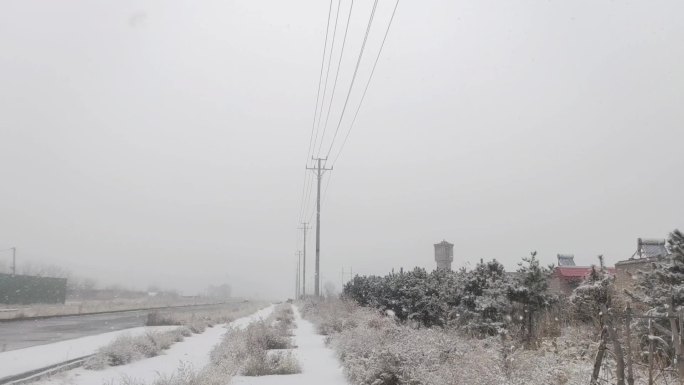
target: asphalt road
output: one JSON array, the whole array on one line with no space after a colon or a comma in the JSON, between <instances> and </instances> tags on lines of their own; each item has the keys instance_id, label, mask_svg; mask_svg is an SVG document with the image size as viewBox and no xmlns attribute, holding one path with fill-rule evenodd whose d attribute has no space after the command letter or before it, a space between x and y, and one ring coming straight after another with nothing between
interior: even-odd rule
<instances>
[{"instance_id":1,"label":"asphalt road","mask_svg":"<svg viewBox=\"0 0 684 385\"><path fill-rule=\"evenodd\" d=\"M55 342L130 328L144 326L148 313L155 310L138 310L123 312L91 315L69 316L20 321L0 322L0 351L6 351ZM228 304L196 306L159 310L163 312L185 312L190 313L199 311L224 308L229 309L240 305L234 302Z\"/></svg>"}]
</instances>

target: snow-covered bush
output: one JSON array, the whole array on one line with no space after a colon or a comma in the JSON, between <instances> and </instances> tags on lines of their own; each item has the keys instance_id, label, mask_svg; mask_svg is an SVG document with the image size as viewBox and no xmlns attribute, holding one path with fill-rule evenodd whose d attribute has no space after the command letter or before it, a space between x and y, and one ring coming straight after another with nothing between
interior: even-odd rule
<instances>
[{"instance_id":1,"label":"snow-covered bush","mask_svg":"<svg viewBox=\"0 0 684 385\"><path fill-rule=\"evenodd\" d=\"M602 265L598 268L592 266L591 272L579 286L573 290L569 300L572 306L573 314L574 318L580 321L585 322L591 321L598 322L601 304L608 308L611 307L612 299L614 296L614 278L606 272Z\"/></svg>"},{"instance_id":2,"label":"snow-covered bush","mask_svg":"<svg viewBox=\"0 0 684 385\"><path fill-rule=\"evenodd\" d=\"M275 374L290 374L300 372L299 365L294 356L288 352L268 353L276 349L288 349L293 348L290 330L281 326L289 317L289 313L286 309L288 305L275 310L273 315L266 320L254 322L242 329L229 329L221 342L211 351L210 360L212 365L233 368L235 374L240 374L248 376L257 376Z\"/></svg>"},{"instance_id":3,"label":"snow-covered bush","mask_svg":"<svg viewBox=\"0 0 684 385\"><path fill-rule=\"evenodd\" d=\"M384 277L371 276L367 277L357 276L345 286L343 296L353 300L363 306L369 306L384 311L391 311L399 320L419 323L424 326L459 326L479 335L493 335L505 326L506 317L510 310L510 303L508 296L510 281L501 264L494 260L488 262L481 261L474 270L453 272L441 269L428 273L420 267L408 272L392 273Z\"/></svg>"},{"instance_id":4,"label":"snow-covered bush","mask_svg":"<svg viewBox=\"0 0 684 385\"><path fill-rule=\"evenodd\" d=\"M87 369L98 370L103 369L109 366L115 366L124 365L143 358L153 357L159 355L162 351L171 347L174 343L183 341L184 337L192 336L192 332L186 327L180 327L175 329L163 332L148 332L142 335L137 336L133 336L126 334L120 336L110 343L102 347L91 357L86 361L85 366Z\"/></svg>"},{"instance_id":5,"label":"snow-covered bush","mask_svg":"<svg viewBox=\"0 0 684 385\"><path fill-rule=\"evenodd\" d=\"M586 384L589 377L594 350L590 337L585 335L587 343L574 349L574 344L578 343L576 333L542 344L542 349L535 351L521 349L517 342L506 337L471 338L460 330L440 327L414 328L372 309L361 307L342 301L328 301L318 304L312 303L305 306L304 315L315 323L323 322L330 317L327 313L333 313L337 317L355 320L354 326L329 334L328 341L340 359L350 383L364 385L449 385L458 384L481 385L535 385Z\"/></svg>"}]
</instances>

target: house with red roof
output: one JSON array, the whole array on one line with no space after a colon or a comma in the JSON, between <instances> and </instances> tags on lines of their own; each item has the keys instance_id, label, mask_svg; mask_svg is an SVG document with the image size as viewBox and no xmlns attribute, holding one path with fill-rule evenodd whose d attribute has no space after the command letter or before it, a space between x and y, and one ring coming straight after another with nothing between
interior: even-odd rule
<instances>
[{"instance_id":1,"label":"house with red roof","mask_svg":"<svg viewBox=\"0 0 684 385\"><path fill-rule=\"evenodd\" d=\"M558 265L554 270L549 280L549 290L558 294L571 295L574 289L582 283L586 277L590 275L593 266L576 266L574 259L574 255L570 254L558 254L557 257L558 261ZM610 275L615 275L615 268L611 267L605 268Z\"/></svg>"}]
</instances>

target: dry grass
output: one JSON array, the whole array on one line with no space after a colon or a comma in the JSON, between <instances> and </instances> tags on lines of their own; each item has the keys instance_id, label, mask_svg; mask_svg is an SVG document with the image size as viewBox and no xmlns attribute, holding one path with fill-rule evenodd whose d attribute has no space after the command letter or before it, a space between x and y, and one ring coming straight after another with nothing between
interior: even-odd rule
<instances>
[{"instance_id":1,"label":"dry grass","mask_svg":"<svg viewBox=\"0 0 684 385\"><path fill-rule=\"evenodd\" d=\"M158 355L164 350L168 349L173 343L182 341L186 337L204 332L208 327L233 321L233 320L253 313L263 307L264 303L248 302L237 308L208 310L190 314L186 313L174 312L161 314L157 313L148 317L148 326L173 325L182 325L182 327L166 332L157 333L149 332L144 335L135 337L128 335L121 336L102 348L86 362L85 368L97 370L110 366L124 365L134 361Z\"/></svg>"},{"instance_id":2,"label":"dry grass","mask_svg":"<svg viewBox=\"0 0 684 385\"><path fill-rule=\"evenodd\" d=\"M299 364L293 354L286 350L294 347L291 339L293 324L293 314L289 305L282 305L275 310L273 315L266 320L255 322L242 329L230 329L220 344L215 347L211 354L211 363L216 366L225 366L235 368L235 373L247 376L257 376L279 374L292 374L301 372Z\"/></svg>"},{"instance_id":3,"label":"dry grass","mask_svg":"<svg viewBox=\"0 0 684 385\"><path fill-rule=\"evenodd\" d=\"M317 325L320 331L328 334L328 341L340 358L351 383L365 385L429 384L434 385L462 384L483 385L516 385L521 384L537 385L584 384L588 383L594 350L591 343L577 349L560 349L571 342L579 336L573 333L566 339L562 336L539 350L533 351L522 349L505 336L482 339L471 338L457 331L438 328L417 328L398 323L374 310L339 301L316 304L304 304L303 313Z\"/></svg>"},{"instance_id":4,"label":"dry grass","mask_svg":"<svg viewBox=\"0 0 684 385\"><path fill-rule=\"evenodd\" d=\"M85 368L93 370L99 370L111 366L115 366L124 365L140 359L152 357L159 355L162 351L167 349L176 342L180 342L186 337L192 334L188 328L181 327L170 331L162 332L149 332L143 335L134 337L129 335L123 335L117 338L109 344L99 349L85 364Z\"/></svg>"}]
</instances>

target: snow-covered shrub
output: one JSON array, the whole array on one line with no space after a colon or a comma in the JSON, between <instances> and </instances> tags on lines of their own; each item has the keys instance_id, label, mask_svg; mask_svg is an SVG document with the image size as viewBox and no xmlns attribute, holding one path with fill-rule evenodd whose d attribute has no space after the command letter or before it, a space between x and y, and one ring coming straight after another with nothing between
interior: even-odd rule
<instances>
[{"instance_id":1,"label":"snow-covered shrub","mask_svg":"<svg viewBox=\"0 0 684 385\"><path fill-rule=\"evenodd\" d=\"M535 351L521 349L521 343L506 337L472 338L458 330L436 327L415 329L371 309L350 305L341 301L320 303L318 311L309 309L305 314L308 319L315 314L314 323L327 317L324 313L333 312L338 316L356 319L355 326L329 335L328 340L342 362L350 383L364 385L450 385L454 384L491 385L535 385L586 384L590 371L595 346L591 345L591 336L585 335L585 344L574 348L574 344L579 342L576 333L548 342L553 348L546 349L548 339L543 341L542 349ZM331 310L336 306L344 309Z\"/></svg>"},{"instance_id":2,"label":"snow-covered shrub","mask_svg":"<svg viewBox=\"0 0 684 385\"><path fill-rule=\"evenodd\" d=\"M285 305L279 307L275 309L274 316L274 325L279 335L283 337L288 337L293 335L294 323L294 314L290 305Z\"/></svg>"},{"instance_id":3,"label":"snow-covered shrub","mask_svg":"<svg viewBox=\"0 0 684 385\"><path fill-rule=\"evenodd\" d=\"M353 300L363 306L373 307L383 311L391 311L399 320L413 322L425 326L454 326L463 327L478 335L493 335L505 327L505 321L510 308L510 301L508 297L510 281L501 264L494 260L488 262L481 261L472 272L463 270L456 272L439 269L429 273L420 267L408 272L392 273L384 277L371 276L367 277L357 276L345 286L343 296Z\"/></svg>"},{"instance_id":4,"label":"snow-covered shrub","mask_svg":"<svg viewBox=\"0 0 684 385\"><path fill-rule=\"evenodd\" d=\"M181 325L181 321L176 317L170 314L161 313L160 311L153 311L148 313L146 322L145 323L146 326L152 326L173 325Z\"/></svg>"},{"instance_id":5,"label":"snow-covered shrub","mask_svg":"<svg viewBox=\"0 0 684 385\"><path fill-rule=\"evenodd\" d=\"M110 366L124 365L131 362L145 357L145 354L137 349L142 346L135 341L146 341L148 336L143 336L133 337L129 335L123 335L118 337L110 343L99 349L95 355L86 361L85 366L88 369L98 370Z\"/></svg>"},{"instance_id":6,"label":"snow-covered shrub","mask_svg":"<svg viewBox=\"0 0 684 385\"><path fill-rule=\"evenodd\" d=\"M278 310L267 320L254 322L242 329L229 329L221 342L211 351L210 360L212 365L234 368L234 373L251 376L257 376L282 373L286 374L297 373L300 369L295 357L288 353L280 352L271 355L268 350L281 349L288 349L293 347L291 339L287 336L292 332L288 332L285 336L279 324L288 318L286 310Z\"/></svg>"},{"instance_id":7,"label":"snow-covered shrub","mask_svg":"<svg viewBox=\"0 0 684 385\"><path fill-rule=\"evenodd\" d=\"M581 322L598 321L600 312L600 306L604 304L607 308L611 306L611 301L614 295L614 287L613 289L614 278L605 272L602 266L598 269L593 265L591 272L579 286L575 288L569 300L572 306L574 317Z\"/></svg>"},{"instance_id":8,"label":"snow-covered shrub","mask_svg":"<svg viewBox=\"0 0 684 385\"><path fill-rule=\"evenodd\" d=\"M245 376L281 375L301 373L301 368L295 356L290 351L280 352L276 352L273 354L269 354L265 350L258 353L248 356L244 363L240 373Z\"/></svg>"},{"instance_id":9,"label":"snow-covered shrub","mask_svg":"<svg viewBox=\"0 0 684 385\"><path fill-rule=\"evenodd\" d=\"M157 356L164 350L168 349L173 343L182 341L187 334L187 329L183 328L179 328L164 332L148 332L142 335L134 337L126 334L118 337L110 343L102 347L91 357L86 361L85 365L86 369L99 370L109 366L115 366L124 365L137 360L144 358Z\"/></svg>"}]
</instances>

